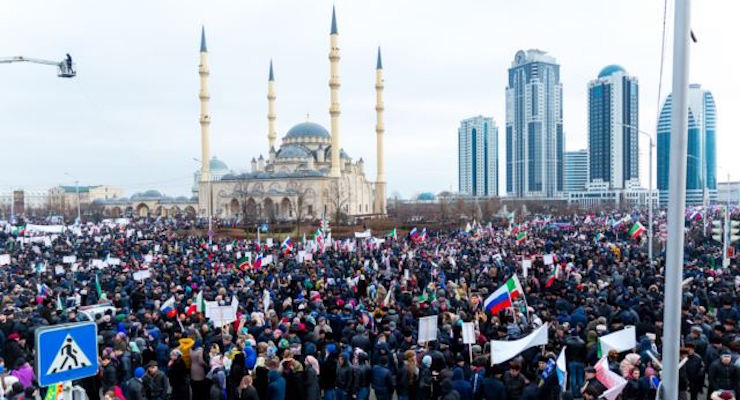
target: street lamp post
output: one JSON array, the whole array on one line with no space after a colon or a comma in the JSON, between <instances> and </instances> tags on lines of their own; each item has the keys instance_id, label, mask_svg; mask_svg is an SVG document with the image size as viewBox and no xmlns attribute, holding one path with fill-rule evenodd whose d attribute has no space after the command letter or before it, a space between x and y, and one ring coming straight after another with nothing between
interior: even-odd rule
<instances>
[{"instance_id":1,"label":"street lamp post","mask_svg":"<svg viewBox=\"0 0 740 400\"><path fill-rule=\"evenodd\" d=\"M80 198L79 185L79 181L76 177L66 172L64 174L75 180L76 191L77 203L77 224L81 223L81 213Z\"/></svg>"}]
</instances>

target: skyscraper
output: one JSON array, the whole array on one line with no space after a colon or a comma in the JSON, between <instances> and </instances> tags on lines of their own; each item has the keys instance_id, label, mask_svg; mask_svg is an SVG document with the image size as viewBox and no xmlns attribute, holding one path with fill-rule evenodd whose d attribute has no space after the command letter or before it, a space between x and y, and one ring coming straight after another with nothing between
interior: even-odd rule
<instances>
[{"instance_id":1,"label":"skyscraper","mask_svg":"<svg viewBox=\"0 0 740 400\"><path fill-rule=\"evenodd\" d=\"M638 141L639 128L638 107L638 82L636 78L629 76L623 68L617 65L609 65L602 69L596 79L588 83L588 130L589 174L591 183L605 190L615 190L637 188L639 184Z\"/></svg>"},{"instance_id":2,"label":"skyscraper","mask_svg":"<svg viewBox=\"0 0 740 400\"><path fill-rule=\"evenodd\" d=\"M489 117L478 116L462 120L458 130L459 170L459 192L473 196L498 196L498 129L493 119Z\"/></svg>"},{"instance_id":3,"label":"skyscraper","mask_svg":"<svg viewBox=\"0 0 740 400\"><path fill-rule=\"evenodd\" d=\"M711 91L703 90L699 84L690 84L689 89L689 101L688 124L686 198L686 204L701 204L705 199L710 200L715 199L717 194L716 165L716 107ZM660 192L660 203L667 203L668 194L672 100L672 96L668 95L664 103L659 118L657 129L657 187Z\"/></svg>"},{"instance_id":4,"label":"skyscraper","mask_svg":"<svg viewBox=\"0 0 740 400\"><path fill-rule=\"evenodd\" d=\"M562 126L562 86L559 75L560 67L556 62L555 58L540 50L531 49L526 51L518 51L508 72L509 76L506 92L506 148L507 164L506 189L509 196L522 197L552 197L563 190L563 158L564 142Z\"/></svg>"},{"instance_id":5,"label":"skyscraper","mask_svg":"<svg viewBox=\"0 0 740 400\"><path fill-rule=\"evenodd\" d=\"M586 190L586 185L589 175L588 163L589 157L588 151L584 149L585 150L567 151L564 154L564 192L576 192Z\"/></svg>"}]
</instances>

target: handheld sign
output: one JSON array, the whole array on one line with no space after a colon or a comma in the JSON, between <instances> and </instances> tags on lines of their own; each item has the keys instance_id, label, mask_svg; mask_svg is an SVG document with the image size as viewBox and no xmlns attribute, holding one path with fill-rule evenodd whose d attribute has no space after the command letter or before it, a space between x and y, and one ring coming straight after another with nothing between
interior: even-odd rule
<instances>
[{"instance_id":1,"label":"handheld sign","mask_svg":"<svg viewBox=\"0 0 740 400\"><path fill-rule=\"evenodd\" d=\"M435 315L433 316L421 317L419 320L418 339L418 343L424 343L437 340L437 318L439 318Z\"/></svg>"},{"instance_id":2,"label":"handheld sign","mask_svg":"<svg viewBox=\"0 0 740 400\"><path fill-rule=\"evenodd\" d=\"M35 340L37 352L36 357L36 371L38 378L39 386L44 387L50 386L58 383L80 379L98 374L98 366L97 325L93 322L83 322L77 323L63 324L40 328L35 331Z\"/></svg>"}]
</instances>

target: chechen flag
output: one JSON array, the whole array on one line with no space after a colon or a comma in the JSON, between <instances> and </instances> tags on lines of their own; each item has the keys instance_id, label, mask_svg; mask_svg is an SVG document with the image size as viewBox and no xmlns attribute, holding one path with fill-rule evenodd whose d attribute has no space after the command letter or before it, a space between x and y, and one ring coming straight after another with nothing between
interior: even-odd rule
<instances>
[{"instance_id":1,"label":"chechen flag","mask_svg":"<svg viewBox=\"0 0 740 400\"><path fill-rule=\"evenodd\" d=\"M170 298L161 305L160 310L161 312L171 318L176 316L177 315L177 311L175 307L175 298L176 297L172 296Z\"/></svg>"},{"instance_id":2,"label":"chechen flag","mask_svg":"<svg viewBox=\"0 0 740 400\"><path fill-rule=\"evenodd\" d=\"M636 222L632 227L629 232L630 236L634 239L637 239L645 230L644 226L639 222Z\"/></svg>"}]
</instances>

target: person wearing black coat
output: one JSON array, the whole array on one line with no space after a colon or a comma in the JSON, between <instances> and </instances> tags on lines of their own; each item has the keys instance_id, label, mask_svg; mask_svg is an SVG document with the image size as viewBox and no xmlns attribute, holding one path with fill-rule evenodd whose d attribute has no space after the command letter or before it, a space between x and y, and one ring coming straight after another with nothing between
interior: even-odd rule
<instances>
[{"instance_id":1,"label":"person wearing black coat","mask_svg":"<svg viewBox=\"0 0 740 400\"><path fill-rule=\"evenodd\" d=\"M255 367L255 374L254 379L252 384L256 390L260 400L267 399L268 395L268 387L269 383L268 378L269 369L263 365Z\"/></svg>"},{"instance_id":2,"label":"person wearing black coat","mask_svg":"<svg viewBox=\"0 0 740 400\"><path fill-rule=\"evenodd\" d=\"M523 391L526 384L525 380L521 373L521 368L518 362L515 361L510 363L510 369L504 374L504 378L503 380L508 400L520 400L522 397Z\"/></svg>"},{"instance_id":3,"label":"person wearing black coat","mask_svg":"<svg viewBox=\"0 0 740 400\"><path fill-rule=\"evenodd\" d=\"M118 384L118 375L115 363L111 359L109 355L105 355L101 358L102 362L101 364L102 374L102 389L104 393L111 389Z\"/></svg>"},{"instance_id":4,"label":"person wearing black coat","mask_svg":"<svg viewBox=\"0 0 740 400\"><path fill-rule=\"evenodd\" d=\"M134 372L134 377L128 380L126 384L126 391L125 393L127 400L146 400L145 389L142 382L142 378L145 373L143 368L139 367Z\"/></svg>"},{"instance_id":5,"label":"person wearing black coat","mask_svg":"<svg viewBox=\"0 0 740 400\"><path fill-rule=\"evenodd\" d=\"M372 387L375 393L377 400L391 400L395 387L394 376L388 367L388 360L386 356L380 356L379 364L372 367Z\"/></svg>"},{"instance_id":6,"label":"person wearing black coat","mask_svg":"<svg viewBox=\"0 0 740 400\"><path fill-rule=\"evenodd\" d=\"M698 396L703 392L705 373L704 364L703 360L695 351L694 345L689 342L686 346L688 353L685 368L689 384L690 400L698 400Z\"/></svg>"},{"instance_id":7,"label":"person wearing black coat","mask_svg":"<svg viewBox=\"0 0 740 400\"><path fill-rule=\"evenodd\" d=\"M170 360L168 364L167 375L172 391L170 399L173 400L189 400L189 387L187 379L188 379L189 372L185 363L179 350L175 349L171 351Z\"/></svg>"},{"instance_id":8,"label":"person wearing black coat","mask_svg":"<svg viewBox=\"0 0 740 400\"><path fill-rule=\"evenodd\" d=\"M258 393L256 389L252 384L252 377L248 375L244 375L237 389L236 394L237 395L236 400L260 400Z\"/></svg>"},{"instance_id":9,"label":"person wearing black coat","mask_svg":"<svg viewBox=\"0 0 740 400\"><path fill-rule=\"evenodd\" d=\"M235 354L229 372L227 386L227 394L228 400L233 400L238 397L237 390L241 383L242 379L247 373L245 364L245 360L244 353L238 352L240 353Z\"/></svg>"},{"instance_id":10,"label":"person wearing black coat","mask_svg":"<svg viewBox=\"0 0 740 400\"><path fill-rule=\"evenodd\" d=\"M337 364L336 357L334 353L336 350L336 345L332 343L326 345L324 351L326 352L320 361L320 370L321 372L319 376L320 387L324 393L324 400L335 400L335 392Z\"/></svg>"},{"instance_id":11,"label":"person wearing black coat","mask_svg":"<svg viewBox=\"0 0 740 400\"><path fill-rule=\"evenodd\" d=\"M353 390L356 395L356 400L368 400L370 392L370 386L372 378L372 370L368 362L368 357L366 353L360 353L357 357L356 365L353 366Z\"/></svg>"},{"instance_id":12,"label":"person wearing black coat","mask_svg":"<svg viewBox=\"0 0 740 400\"><path fill-rule=\"evenodd\" d=\"M501 379L501 371L495 367L490 367L487 374L483 380L481 385L481 389L477 395L476 400L507 400L506 392L503 381Z\"/></svg>"},{"instance_id":13,"label":"person wearing black coat","mask_svg":"<svg viewBox=\"0 0 740 400\"><path fill-rule=\"evenodd\" d=\"M426 355L422 360L422 362L419 373L419 383L417 393L417 400L430 400L432 397L432 390L433 382L431 366L432 364L432 360L430 356Z\"/></svg>"},{"instance_id":14,"label":"person wearing black coat","mask_svg":"<svg viewBox=\"0 0 740 400\"><path fill-rule=\"evenodd\" d=\"M721 355L719 359L715 360L709 368L709 372L708 381L710 390L709 391L710 394L718 390L730 390L740 394L740 373L737 368L732 362L731 352L725 350Z\"/></svg>"},{"instance_id":15,"label":"person wearing black coat","mask_svg":"<svg viewBox=\"0 0 740 400\"><path fill-rule=\"evenodd\" d=\"M350 400L353 394L352 391L353 385L352 380L353 376L352 369L349 364L345 354L341 353L338 358L336 373L335 390L336 400Z\"/></svg>"}]
</instances>

